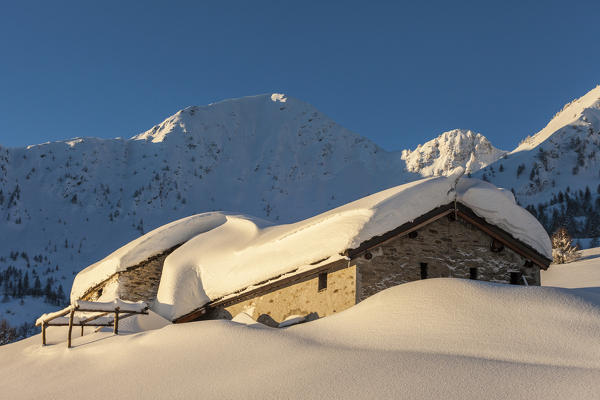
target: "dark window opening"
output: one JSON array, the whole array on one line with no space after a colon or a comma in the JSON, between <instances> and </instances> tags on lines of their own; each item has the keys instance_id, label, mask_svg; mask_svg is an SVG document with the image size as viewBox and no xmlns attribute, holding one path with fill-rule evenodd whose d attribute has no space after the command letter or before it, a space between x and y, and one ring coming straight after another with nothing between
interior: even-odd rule
<instances>
[{"instance_id":1,"label":"dark window opening","mask_svg":"<svg viewBox=\"0 0 600 400\"><path fill-rule=\"evenodd\" d=\"M421 279L427 279L428 277L428 267L427 263L420 263L420 271Z\"/></svg>"},{"instance_id":2,"label":"dark window opening","mask_svg":"<svg viewBox=\"0 0 600 400\"><path fill-rule=\"evenodd\" d=\"M368 252L366 252L364 256L364 258L368 260L372 259L372 253Z\"/></svg>"},{"instance_id":3,"label":"dark window opening","mask_svg":"<svg viewBox=\"0 0 600 400\"><path fill-rule=\"evenodd\" d=\"M455 213L449 213L447 217L449 221L454 221L456 220L456 216Z\"/></svg>"},{"instance_id":4,"label":"dark window opening","mask_svg":"<svg viewBox=\"0 0 600 400\"><path fill-rule=\"evenodd\" d=\"M516 285L520 284L520 282L522 274L521 272L510 272L510 284Z\"/></svg>"},{"instance_id":5,"label":"dark window opening","mask_svg":"<svg viewBox=\"0 0 600 400\"><path fill-rule=\"evenodd\" d=\"M408 236L409 238L414 239L418 236L418 232L417 231L413 231L408 234Z\"/></svg>"},{"instance_id":6,"label":"dark window opening","mask_svg":"<svg viewBox=\"0 0 600 400\"><path fill-rule=\"evenodd\" d=\"M318 276L318 290L321 291L327 289L327 274L326 272L324 273L320 273Z\"/></svg>"},{"instance_id":7,"label":"dark window opening","mask_svg":"<svg viewBox=\"0 0 600 400\"><path fill-rule=\"evenodd\" d=\"M102 296L103 290L103 288L100 288L97 292L98 298Z\"/></svg>"},{"instance_id":8,"label":"dark window opening","mask_svg":"<svg viewBox=\"0 0 600 400\"><path fill-rule=\"evenodd\" d=\"M492 252L501 252L504 248L504 244L499 241L495 239L493 239L491 243L490 248Z\"/></svg>"},{"instance_id":9,"label":"dark window opening","mask_svg":"<svg viewBox=\"0 0 600 400\"><path fill-rule=\"evenodd\" d=\"M470 279L473 280L477 280L478 278L478 269L476 267L472 267L471 269L470 267Z\"/></svg>"}]
</instances>

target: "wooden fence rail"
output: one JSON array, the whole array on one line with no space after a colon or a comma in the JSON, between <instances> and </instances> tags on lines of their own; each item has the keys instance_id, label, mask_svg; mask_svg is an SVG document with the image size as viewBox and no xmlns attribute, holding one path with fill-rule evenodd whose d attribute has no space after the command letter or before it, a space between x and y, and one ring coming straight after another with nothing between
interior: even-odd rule
<instances>
[{"instance_id":1,"label":"wooden fence rail","mask_svg":"<svg viewBox=\"0 0 600 400\"><path fill-rule=\"evenodd\" d=\"M118 331L119 321L134 315L148 314L148 305L143 302L129 302L117 299L111 302L96 302L78 301L62 310L52 313L42 315L36 322L36 326L41 326L42 332L42 345L46 345L46 331L49 326L68 326L67 348L71 348L72 326L81 326L81 336L83 336L85 326L92 326L96 327L113 326L113 333L118 336ZM76 317L74 313L96 314L94 315L85 315L82 317ZM111 319L110 314L114 314ZM64 318L68 314L68 318Z\"/></svg>"}]
</instances>

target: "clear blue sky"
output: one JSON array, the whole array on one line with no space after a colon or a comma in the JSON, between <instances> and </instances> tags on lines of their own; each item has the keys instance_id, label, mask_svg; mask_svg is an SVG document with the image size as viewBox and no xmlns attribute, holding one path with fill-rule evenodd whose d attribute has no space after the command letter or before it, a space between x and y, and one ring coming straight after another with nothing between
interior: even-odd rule
<instances>
[{"instance_id":1,"label":"clear blue sky","mask_svg":"<svg viewBox=\"0 0 600 400\"><path fill-rule=\"evenodd\" d=\"M184 2L116 1L30 1L3 2L0 14L0 145L18 146L79 136L128 137L147 129L187 105L202 105L223 99L279 91L313 104L339 123L390 150L412 147L452 128L469 128L485 134L496 146L511 150L523 136L539 131L562 105L600 84L600 1L436 1L390 2L310 1L196 1Z\"/></svg>"}]
</instances>

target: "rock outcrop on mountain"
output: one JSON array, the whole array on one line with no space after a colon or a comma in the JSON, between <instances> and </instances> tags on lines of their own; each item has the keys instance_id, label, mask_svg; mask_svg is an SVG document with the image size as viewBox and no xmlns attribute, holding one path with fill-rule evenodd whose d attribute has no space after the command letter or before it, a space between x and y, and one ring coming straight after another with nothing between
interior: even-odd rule
<instances>
[{"instance_id":1,"label":"rock outcrop on mountain","mask_svg":"<svg viewBox=\"0 0 600 400\"><path fill-rule=\"evenodd\" d=\"M401 157L406 163L407 170L425 176L431 176L446 175L455 168L461 166L470 174L498 160L508 152L496 148L481 134L475 133L470 130L456 129L442 133L439 137L418 146L415 150L404 150Z\"/></svg>"}]
</instances>

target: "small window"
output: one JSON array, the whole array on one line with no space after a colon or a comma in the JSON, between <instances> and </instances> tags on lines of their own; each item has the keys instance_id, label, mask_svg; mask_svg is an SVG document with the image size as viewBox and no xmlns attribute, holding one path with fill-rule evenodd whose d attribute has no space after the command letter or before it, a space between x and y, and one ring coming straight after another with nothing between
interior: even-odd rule
<instances>
[{"instance_id":1,"label":"small window","mask_svg":"<svg viewBox=\"0 0 600 400\"><path fill-rule=\"evenodd\" d=\"M469 271L470 271L470 279L473 280L477 280L478 278L478 269L475 267L471 267Z\"/></svg>"},{"instance_id":2,"label":"small window","mask_svg":"<svg viewBox=\"0 0 600 400\"><path fill-rule=\"evenodd\" d=\"M98 298L102 296L103 290L103 288L100 288L97 292L97 294Z\"/></svg>"},{"instance_id":3,"label":"small window","mask_svg":"<svg viewBox=\"0 0 600 400\"><path fill-rule=\"evenodd\" d=\"M410 238L413 239L417 238L418 234L418 232L417 231L413 231L408 234L409 239Z\"/></svg>"},{"instance_id":4,"label":"small window","mask_svg":"<svg viewBox=\"0 0 600 400\"><path fill-rule=\"evenodd\" d=\"M427 279L428 277L428 267L427 263L420 263L420 269L421 279Z\"/></svg>"},{"instance_id":5,"label":"small window","mask_svg":"<svg viewBox=\"0 0 600 400\"><path fill-rule=\"evenodd\" d=\"M327 274L326 272L324 273L320 273L318 276L318 291L321 291L327 289Z\"/></svg>"},{"instance_id":6,"label":"small window","mask_svg":"<svg viewBox=\"0 0 600 400\"><path fill-rule=\"evenodd\" d=\"M521 276L522 276L521 272L510 272L510 284L516 285L520 284Z\"/></svg>"},{"instance_id":7,"label":"small window","mask_svg":"<svg viewBox=\"0 0 600 400\"><path fill-rule=\"evenodd\" d=\"M364 255L364 258L367 260L371 260L372 258L372 253L368 252L367 251Z\"/></svg>"},{"instance_id":8,"label":"small window","mask_svg":"<svg viewBox=\"0 0 600 400\"><path fill-rule=\"evenodd\" d=\"M493 239L490 245L490 248L492 252L501 252L504 248L504 244L499 241L495 239Z\"/></svg>"}]
</instances>

